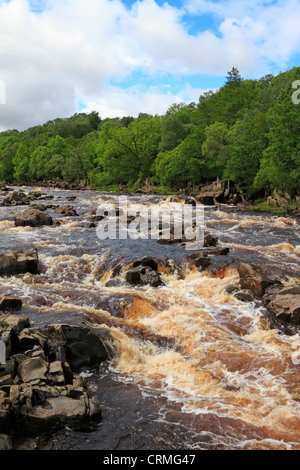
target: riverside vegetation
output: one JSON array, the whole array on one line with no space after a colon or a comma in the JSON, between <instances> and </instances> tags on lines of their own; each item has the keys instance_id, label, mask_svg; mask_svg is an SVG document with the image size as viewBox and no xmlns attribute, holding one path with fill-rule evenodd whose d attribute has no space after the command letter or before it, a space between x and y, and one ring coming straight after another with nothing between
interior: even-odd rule
<instances>
[{"instance_id":1,"label":"riverside vegetation","mask_svg":"<svg viewBox=\"0 0 300 470\"><path fill-rule=\"evenodd\" d=\"M219 90L206 92L199 97L198 103L173 104L163 116L140 113L136 119L131 116L101 119L97 112L75 114L71 117L63 119L59 118L21 132L8 130L0 134L0 180L4 183L28 184L62 180L65 187L116 190L120 188L130 190L148 189L158 193L182 190L194 195L201 187L219 179L231 180L242 194L249 200L259 200L262 210L282 204L266 200L276 190L292 209L298 201L297 196L300 168L299 146L300 142L300 107L292 101L294 91L292 85L300 76L300 67L295 67L276 76L268 75L258 80L243 79L235 67L229 72L224 85Z\"/></svg>"}]
</instances>

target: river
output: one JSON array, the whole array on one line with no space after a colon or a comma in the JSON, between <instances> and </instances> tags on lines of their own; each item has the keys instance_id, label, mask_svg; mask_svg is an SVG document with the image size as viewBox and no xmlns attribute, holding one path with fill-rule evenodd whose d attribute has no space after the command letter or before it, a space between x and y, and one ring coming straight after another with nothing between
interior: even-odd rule
<instances>
[{"instance_id":1,"label":"river","mask_svg":"<svg viewBox=\"0 0 300 470\"><path fill-rule=\"evenodd\" d=\"M38 248L41 273L0 278L0 294L19 296L23 302L22 313L28 315L32 326L41 327L51 322L94 323L109 329L114 340L116 355L112 361L84 371L92 393L98 395L102 408L102 421L86 433L63 429L39 445L44 449L152 450L159 449L213 450L242 449L281 450L300 449L300 372L297 353L300 343L299 333L287 336L273 329L267 329L262 319L265 309L259 301L241 301L225 289L231 285L238 285L239 277L236 266L239 261L257 263L281 278L286 285L300 280L300 236L299 219L288 216L258 214L239 211L234 207L205 207L205 225L209 233L218 237L220 244L229 248L229 255L217 257L210 270L199 271L188 264L186 247L176 244L160 244L155 240L99 240L95 227L89 227L93 211L101 204L108 202L117 203L120 195L87 191L66 191L45 187L42 191L54 198L37 203L71 205L78 212L79 217L64 217L48 208L49 214L60 221L59 225L38 227L15 227L14 216L26 206L4 206L0 208L0 250ZM164 285L160 287L132 286L123 283L106 285L118 263L125 264L149 254L162 261L159 269ZM162 207L166 204L161 196L134 194L127 197L135 206ZM27 192L37 188L16 188ZM75 200L66 200L71 196L76 196Z\"/></svg>"}]
</instances>

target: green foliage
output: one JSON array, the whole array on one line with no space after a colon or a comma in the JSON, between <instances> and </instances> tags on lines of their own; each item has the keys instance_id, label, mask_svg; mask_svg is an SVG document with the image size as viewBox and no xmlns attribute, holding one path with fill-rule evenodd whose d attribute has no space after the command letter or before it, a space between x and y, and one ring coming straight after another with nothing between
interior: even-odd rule
<instances>
[{"instance_id":1,"label":"green foliage","mask_svg":"<svg viewBox=\"0 0 300 470\"><path fill-rule=\"evenodd\" d=\"M267 75L258 80L246 80L242 78L237 68L233 67L227 74L224 85L218 90L210 90L200 95L198 104L173 104L162 117L141 113L136 118L129 116L101 119L97 112L75 114L67 119L59 118L21 132L10 130L0 133L0 181L9 183L15 181L23 183L59 178L72 182L83 181L95 188L118 188L120 184L132 190L150 180L156 184L156 191L166 192L192 184L196 186L220 178L230 179L250 195L259 190L267 194L276 188L295 194L299 190L300 164L300 105L292 104L293 82L300 79L300 66L275 76Z\"/></svg>"},{"instance_id":2,"label":"green foliage","mask_svg":"<svg viewBox=\"0 0 300 470\"><path fill-rule=\"evenodd\" d=\"M277 104L268 112L269 138L269 146L265 149L259 170L255 180L256 187L263 187L267 185L270 189L279 188L293 194L299 190L300 172L300 117L299 108L292 101L292 91L283 91Z\"/></svg>"}]
</instances>

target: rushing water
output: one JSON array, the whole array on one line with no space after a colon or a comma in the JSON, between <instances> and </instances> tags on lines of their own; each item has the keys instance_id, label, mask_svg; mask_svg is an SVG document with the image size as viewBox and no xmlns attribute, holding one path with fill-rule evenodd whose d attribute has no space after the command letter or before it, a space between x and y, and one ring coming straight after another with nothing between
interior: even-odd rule
<instances>
[{"instance_id":1,"label":"rushing water","mask_svg":"<svg viewBox=\"0 0 300 470\"><path fill-rule=\"evenodd\" d=\"M55 435L44 447L57 449L300 449L300 369L296 357L300 342L299 334L287 336L266 328L261 319L265 310L259 302L242 302L225 290L228 285L238 285L239 279L236 267L239 261L258 263L277 275L288 285L300 280L300 230L297 218L243 213L233 208L205 207L206 230L218 237L221 244L230 248L228 256L216 256L215 269L200 272L187 263L187 250L178 244L162 245L155 240L98 240L95 228L89 228L92 213L103 201L118 202L118 194L45 189L45 194L54 196L53 201L38 201L62 205L71 204L80 217L63 217L48 208L48 213L60 221L59 225L35 228L14 226L14 216L26 208L22 206L0 207L0 250L38 248L41 271L39 275L30 274L0 278L0 294L19 296L23 301L23 313L28 315L33 326L43 326L50 322L95 323L110 329L117 354L112 362L87 371L89 385L102 404L103 421L88 433L79 433L66 429ZM123 284L109 287L105 284L111 277L113 268L120 263L127 264L147 254L161 260L160 272L165 285L159 288L130 286ZM138 207L142 203L152 207L165 207L161 197L134 195L129 198ZM71 195L77 196L72 203L65 198ZM18 188L28 191L34 188Z\"/></svg>"}]
</instances>

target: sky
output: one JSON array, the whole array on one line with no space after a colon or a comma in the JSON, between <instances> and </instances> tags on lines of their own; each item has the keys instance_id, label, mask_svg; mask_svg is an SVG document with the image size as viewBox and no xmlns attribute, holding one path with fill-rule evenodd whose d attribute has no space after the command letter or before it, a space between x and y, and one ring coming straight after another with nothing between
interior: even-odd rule
<instances>
[{"instance_id":1,"label":"sky","mask_svg":"<svg viewBox=\"0 0 300 470\"><path fill-rule=\"evenodd\" d=\"M225 83L227 72L236 66L244 79L257 79L269 73L274 75L300 65L300 0L171 0L167 2L156 0L0 0L0 131L11 129L23 130L56 118L65 118L79 112L99 111L100 118L130 116L136 117L140 113L163 115L172 104L198 102L199 96L206 91L219 89Z\"/></svg>"}]
</instances>

